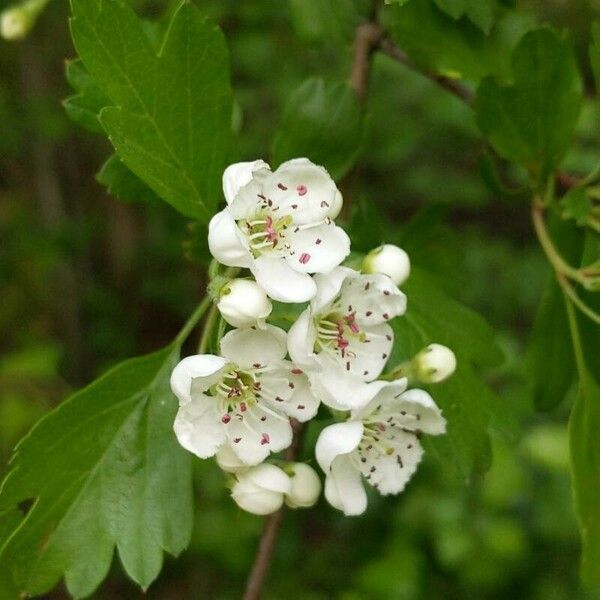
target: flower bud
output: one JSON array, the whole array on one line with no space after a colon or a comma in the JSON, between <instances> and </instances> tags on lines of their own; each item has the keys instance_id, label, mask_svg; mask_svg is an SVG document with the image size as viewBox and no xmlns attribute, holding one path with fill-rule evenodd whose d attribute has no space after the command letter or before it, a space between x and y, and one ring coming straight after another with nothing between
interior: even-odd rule
<instances>
[{"instance_id":1,"label":"flower bud","mask_svg":"<svg viewBox=\"0 0 600 600\"><path fill-rule=\"evenodd\" d=\"M240 460L230 446L224 444L218 451L215 456L218 466L224 471L230 473L239 473L249 468L248 466Z\"/></svg>"},{"instance_id":2,"label":"flower bud","mask_svg":"<svg viewBox=\"0 0 600 600\"><path fill-rule=\"evenodd\" d=\"M280 468L268 463L262 463L243 472L236 474L236 481L232 488L231 496L240 508L253 514L260 515L266 515L277 511L283 504L284 496L290 493L291 487L291 481L287 474Z\"/></svg>"},{"instance_id":3,"label":"flower bud","mask_svg":"<svg viewBox=\"0 0 600 600\"><path fill-rule=\"evenodd\" d=\"M438 383L444 380L454 373L456 366L456 358L452 350L445 346L433 343L425 348L414 358L413 363L414 372L417 379L424 383Z\"/></svg>"},{"instance_id":4,"label":"flower bud","mask_svg":"<svg viewBox=\"0 0 600 600\"><path fill-rule=\"evenodd\" d=\"M314 469L308 465L303 463L290 463L291 481L291 491L286 495L285 502L291 508L305 508L313 506L317 501L321 491L321 483L319 478Z\"/></svg>"},{"instance_id":5,"label":"flower bud","mask_svg":"<svg viewBox=\"0 0 600 600\"><path fill-rule=\"evenodd\" d=\"M24 38L33 27L38 16L47 4L49 0L26 0L5 9L0 15L0 36L5 39L12 41Z\"/></svg>"},{"instance_id":6,"label":"flower bud","mask_svg":"<svg viewBox=\"0 0 600 600\"><path fill-rule=\"evenodd\" d=\"M373 250L364 258L362 265L362 271L365 273L378 273L388 275L396 285L401 285L408 277L410 273L410 261L408 255L403 249L391 244L385 244Z\"/></svg>"},{"instance_id":7,"label":"flower bud","mask_svg":"<svg viewBox=\"0 0 600 600\"><path fill-rule=\"evenodd\" d=\"M7 40L16 40L24 38L27 34L31 26L29 15L25 10L19 7L13 7L2 12L0 19L0 35Z\"/></svg>"},{"instance_id":8,"label":"flower bud","mask_svg":"<svg viewBox=\"0 0 600 600\"><path fill-rule=\"evenodd\" d=\"M272 312L272 305L263 289L254 280L240 279L234 279L226 284L220 291L220 296L217 306L224 319L231 325L238 328L260 324Z\"/></svg>"}]
</instances>

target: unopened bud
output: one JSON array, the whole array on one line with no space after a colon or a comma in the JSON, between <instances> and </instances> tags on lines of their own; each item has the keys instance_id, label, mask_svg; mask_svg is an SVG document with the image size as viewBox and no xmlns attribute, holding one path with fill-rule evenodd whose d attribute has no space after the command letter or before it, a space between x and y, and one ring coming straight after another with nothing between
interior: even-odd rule
<instances>
[{"instance_id":1,"label":"unopened bud","mask_svg":"<svg viewBox=\"0 0 600 600\"><path fill-rule=\"evenodd\" d=\"M396 285L401 285L408 277L410 273L410 260L408 254L402 249L397 246L390 244L384 244L370 252L364 259L362 265L362 271L365 273L378 273L388 275Z\"/></svg>"},{"instance_id":2,"label":"unopened bud","mask_svg":"<svg viewBox=\"0 0 600 600\"><path fill-rule=\"evenodd\" d=\"M240 460L230 446L224 444L218 451L215 456L217 464L223 471L231 473L239 473L248 469L248 466Z\"/></svg>"},{"instance_id":3,"label":"unopened bud","mask_svg":"<svg viewBox=\"0 0 600 600\"><path fill-rule=\"evenodd\" d=\"M455 355L452 350L445 346L435 343L429 345L416 355L413 361L414 376L423 383L438 383L444 380L454 373L457 364Z\"/></svg>"},{"instance_id":4,"label":"unopened bud","mask_svg":"<svg viewBox=\"0 0 600 600\"><path fill-rule=\"evenodd\" d=\"M308 465L303 463L293 463L289 465L291 478L291 491L286 495L285 502L291 508L305 508L313 506L317 501L321 491L321 482L315 470Z\"/></svg>"},{"instance_id":5,"label":"unopened bud","mask_svg":"<svg viewBox=\"0 0 600 600\"><path fill-rule=\"evenodd\" d=\"M3 11L0 15L0 36L6 40L12 41L22 39L27 35L34 25L39 14L48 2L48 0L25 0L25 1L8 8Z\"/></svg>"},{"instance_id":6,"label":"unopened bud","mask_svg":"<svg viewBox=\"0 0 600 600\"><path fill-rule=\"evenodd\" d=\"M280 468L268 463L263 463L236 475L236 480L232 488L231 496L240 508L253 514L260 515L266 515L277 511L283 504L284 496L290 493L291 487L290 477Z\"/></svg>"},{"instance_id":7,"label":"unopened bud","mask_svg":"<svg viewBox=\"0 0 600 600\"><path fill-rule=\"evenodd\" d=\"M224 319L231 325L238 328L259 325L268 317L272 310L272 305L265 292L255 281L244 279L234 279L224 285L220 291L217 306Z\"/></svg>"}]
</instances>

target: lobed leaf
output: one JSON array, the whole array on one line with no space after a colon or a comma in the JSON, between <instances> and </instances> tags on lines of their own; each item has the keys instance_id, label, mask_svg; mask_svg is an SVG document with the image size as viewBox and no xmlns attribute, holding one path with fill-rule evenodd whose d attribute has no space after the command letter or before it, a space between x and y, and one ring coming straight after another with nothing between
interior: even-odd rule
<instances>
[{"instance_id":1,"label":"lobed leaf","mask_svg":"<svg viewBox=\"0 0 600 600\"><path fill-rule=\"evenodd\" d=\"M345 175L354 164L360 153L363 136L364 116L354 90L346 83L326 83L322 79L310 78L303 83L290 97L284 110L283 117L273 141L272 152L273 162L277 165L287 160L300 156L309 157L314 163L324 166L334 179L339 179Z\"/></svg>"},{"instance_id":2,"label":"lobed leaf","mask_svg":"<svg viewBox=\"0 0 600 600\"><path fill-rule=\"evenodd\" d=\"M543 183L552 171L559 166L569 146L580 111L582 100L582 88L581 79L570 44L547 27L527 33L514 51L512 59L513 83L505 86L490 78L485 79L478 88L475 108L478 125L495 150L504 158L519 163L527 169L534 180Z\"/></svg>"},{"instance_id":3,"label":"lobed leaf","mask_svg":"<svg viewBox=\"0 0 600 600\"><path fill-rule=\"evenodd\" d=\"M16 524L0 548L0 580L7 579L25 595L45 594L63 575L71 595L79 598L91 594L108 573L116 546L124 568L132 579L145 588L155 579L161 569L164 551L178 555L190 541L192 522L191 460L188 453L179 447L172 432L177 403L169 388L169 374L179 355L178 347L170 346L161 351L120 364L83 390L76 393L41 420L18 446L12 461L12 468L0 490L0 511L12 511L24 501L31 505L25 517Z\"/></svg>"},{"instance_id":4,"label":"lobed leaf","mask_svg":"<svg viewBox=\"0 0 600 600\"><path fill-rule=\"evenodd\" d=\"M160 196L186 216L208 221L221 195L220 181L231 147L232 93L230 89L228 55L225 39L219 29L202 17L198 9L189 2L183 2L173 16L158 52L146 33L142 22L122 0L72 0L71 30L75 46L90 75L111 102L100 112L100 120L122 161Z\"/></svg>"}]
</instances>

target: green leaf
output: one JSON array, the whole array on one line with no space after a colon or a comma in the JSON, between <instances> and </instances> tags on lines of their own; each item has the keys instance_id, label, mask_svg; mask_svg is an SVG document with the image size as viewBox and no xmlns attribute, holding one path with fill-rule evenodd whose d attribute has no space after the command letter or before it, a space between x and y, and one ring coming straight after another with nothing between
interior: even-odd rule
<instances>
[{"instance_id":1,"label":"green leaf","mask_svg":"<svg viewBox=\"0 0 600 600\"><path fill-rule=\"evenodd\" d=\"M403 6L389 7L390 27L392 36L398 45L421 67L452 78L479 81L482 77L493 74L505 77L510 73L510 51L524 32L532 27L533 19L521 13L509 13L498 19L487 36L482 30L467 19L456 20L438 8L433 0L411 0Z\"/></svg>"},{"instance_id":2,"label":"green leaf","mask_svg":"<svg viewBox=\"0 0 600 600\"><path fill-rule=\"evenodd\" d=\"M66 62L66 78L76 94L67 98L63 103L66 112L71 119L86 129L94 133L105 133L99 120L98 116L103 107L110 103L108 98L103 94L87 71L81 60L77 59Z\"/></svg>"},{"instance_id":3,"label":"green leaf","mask_svg":"<svg viewBox=\"0 0 600 600\"><path fill-rule=\"evenodd\" d=\"M23 501L34 500L31 508L0 549L0 564L21 591L34 595L45 593L64 576L69 592L76 597L88 596L106 576L116 547L125 570L133 580L145 588L155 579L161 569L164 550L177 556L189 542L192 524L191 462L188 454L177 444L172 429L177 403L169 388L169 375L180 353L174 345L152 354L124 362L81 391L77 392L39 422L17 448L10 472L3 484L0 494L0 510L12 510Z\"/></svg>"},{"instance_id":4,"label":"green leaf","mask_svg":"<svg viewBox=\"0 0 600 600\"><path fill-rule=\"evenodd\" d=\"M590 46L590 60L596 83L597 87L600 87L600 25L599 21L592 24L592 43Z\"/></svg>"},{"instance_id":5,"label":"green leaf","mask_svg":"<svg viewBox=\"0 0 600 600\"><path fill-rule=\"evenodd\" d=\"M115 196L125 202L131 202L156 203L160 201L157 195L141 180L134 173L133 174L115 153L104 164L96 177L99 182L106 186L108 193Z\"/></svg>"},{"instance_id":6,"label":"green leaf","mask_svg":"<svg viewBox=\"0 0 600 600\"><path fill-rule=\"evenodd\" d=\"M312 78L305 81L290 97L284 110L283 116L273 142L272 153L273 162L278 165L286 160L301 156L306 156L316 163L324 166L334 179L339 179L352 167L360 152L363 136L363 113L353 89L344 83L326 83L321 79Z\"/></svg>"},{"instance_id":7,"label":"green leaf","mask_svg":"<svg viewBox=\"0 0 600 600\"><path fill-rule=\"evenodd\" d=\"M525 166L536 181L543 183L552 171L559 166L570 143L579 114L582 100L581 80L570 44L550 29L542 28L525 35L515 50L512 58L513 84L503 85L492 79L485 79L478 88L476 103L477 122L481 130L498 153L503 157Z\"/></svg>"},{"instance_id":8,"label":"green leaf","mask_svg":"<svg viewBox=\"0 0 600 600\"><path fill-rule=\"evenodd\" d=\"M456 353L458 364L457 370L446 382L430 387L430 392L443 411L448 423L447 434L427 442L432 451L452 471L466 480L477 474L484 472L489 466L491 458L488 431L492 417L503 427L512 428L509 417L503 412L501 403L484 381L480 373L482 367L497 365L502 359L502 354L495 341L494 332L479 315L448 297L427 274L414 267L410 277L403 288L409 299L407 315L391 321L395 334L394 350L389 363L390 367L409 359L428 344L435 342L447 345Z\"/></svg>"},{"instance_id":9,"label":"green leaf","mask_svg":"<svg viewBox=\"0 0 600 600\"><path fill-rule=\"evenodd\" d=\"M563 197L560 202L563 218L568 219L572 219L579 225L584 225L591 213L594 205L588 195L585 187L576 187L569 190Z\"/></svg>"},{"instance_id":10,"label":"green leaf","mask_svg":"<svg viewBox=\"0 0 600 600\"><path fill-rule=\"evenodd\" d=\"M91 76L111 103L100 112L100 120L122 161L161 197L185 215L207 221L221 195L221 177L231 146L232 95L229 82L228 54L224 38L219 29L202 17L198 9L189 2L182 3L174 14L158 53L145 32L142 22L122 0L72 0L71 31L76 48Z\"/></svg>"},{"instance_id":11,"label":"green leaf","mask_svg":"<svg viewBox=\"0 0 600 600\"><path fill-rule=\"evenodd\" d=\"M435 0L436 5L443 11L455 19L465 16L474 24L485 32L489 32L494 20L494 18L498 11L498 3L494 0Z\"/></svg>"},{"instance_id":12,"label":"green leaf","mask_svg":"<svg viewBox=\"0 0 600 600\"><path fill-rule=\"evenodd\" d=\"M563 294L552 273L538 309L530 337L525 364L528 381L535 408L540 411L550 411L560 404L573 384L575 377L575 365L567 316L565 312Z\"/></svg>"},{"instance_id":13,"label":"green leaf","mask_svg":"<svg viewBox=\"0 0 600 600\"><path fill-rule=\"evenodd\" d=\"M579 393L571 412L569 427L572 475L575 509L582 537L583 549L581 563L581 577L588 586L600 585L600 571L598 567L600 560L600 435L600 387L587 371L581 373Z\"/></svg>"}]
</instances>

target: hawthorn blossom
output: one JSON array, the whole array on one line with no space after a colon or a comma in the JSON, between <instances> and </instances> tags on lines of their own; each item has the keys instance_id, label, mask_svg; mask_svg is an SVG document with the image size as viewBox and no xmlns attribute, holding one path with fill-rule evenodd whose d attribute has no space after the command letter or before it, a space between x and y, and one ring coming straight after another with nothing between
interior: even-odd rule
<instances>
[{"instance_id":1,"label":"hawthorn blossom","mask_svg":"<svg viewBox=\"0 0 600 600\"><path fill-rule=\"evenodd\" d=\"M221 356L209 355L198 355L185 358L175 368L171 376L171 388L181 403L173 426L178 440L182 446L202 459L213 456L224 446L229 445L240 460L247 465L255 465L263 461L271 452L277 452L289 446L292 439L292 429L288 420L292 417L304 422L316 414L319 402L311 393L306 377L290 361L286 360L286 332L276 327L267 324L264 329L238 329L230 331L221 340Z\"/></svg>"},{"instance_id":2,"label":"hawthorn blossom","mask_svg":"<svg viewBox=\"0 0 600 600\"><path fill-rule=\"evenodd\" d=\"M326 475L325 486L325 496L329 503L349 516L363 514L367 505L367 497L362 480L363 478L383 495L396 494L401 492L416 470L424 452L419 440L422 433L437 435L444 434L446 423L440 410L427 392L417 389L406 390L406 380L386 384L364 410L353 411L349 420L326 427L321 433L316 444L316 459Z\"/></svg>"},{"instance_id":3,"label":"hawthorn blossom","mask_svg":"<svg viewBox=\"0 0 600 600\"><path fill-rule=\"evenodd\" d=\"M317 474L313 468L304 463L289 463L287 466L290 476L291 487L285 498L285 503L291 508L307 508L313 506L317 501L321 491L321 483Z\"/></svg>"},{"instance_id":4,"label":"hawthorn blossom","mask_svg":"<svg viewBox=\"0 0 600 600\"><path fill-rule=\"evenodd\" d=\"M325 169L314 164L305 157L284 162L274 173L263 160L232 165L224 172L223 187L228 206L212 218L209 227L209 248L216 260L225 265L250 269L258 283L272 299L284 302L302 302L310 300L316 294L316 286L309 274L329 272L343 261L350 251L350 241L346 233L332 222L342 206L341 194Z\"/></svg>"},{"instance_id":5,"label":"hawthorn blossom","mask_svg":"<svg viewBox=\"0 0 600 600\"><path fill-rule=\"evenodd\" d=\"M374 381L381 373L391 352L393 341L393 330L387 322L393 318L404 313L406 308L406 297L392 282L389 277L380 274L364 275L345 267L337 267L330 274L314 276L318 291L308 307L291 327L288 334L288 348L292 360L307 372L315 393L330 407L343 410L361 408L386 384L380 381Z\"/></svg>"}]
</instances>

